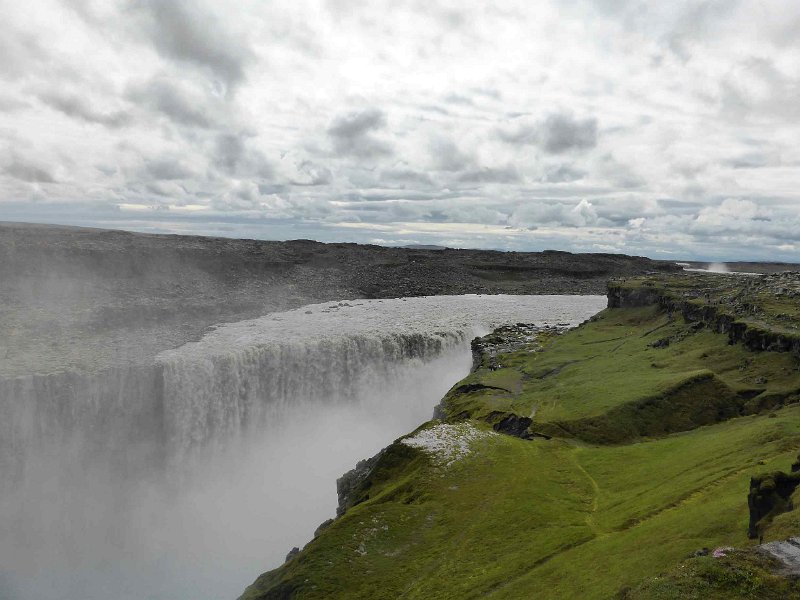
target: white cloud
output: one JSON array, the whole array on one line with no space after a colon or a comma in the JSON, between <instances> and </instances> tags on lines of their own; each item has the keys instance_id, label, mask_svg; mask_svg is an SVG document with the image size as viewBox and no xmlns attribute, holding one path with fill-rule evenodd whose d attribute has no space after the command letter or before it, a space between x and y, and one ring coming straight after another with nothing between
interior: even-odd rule
<instances>
[{"instance_id":1,"label":"white cloud","mask_svg":"<svg viewBox=\"0 0 800 600\"><path fill-rule=\"evenodd\" d=\"M324 239L399 240L516 248L615 249L651 255L719 258L752 255L796 260L800 179L800 114L795 101L800 84L799 5L788 0L764 4L754 0L662 3L594 0L483 3L402 1L362 3L304 0L288 3L159 2L40 0L35 12L9 0L0 0L5 33L0 41L0 217L146 227L153 209L140 210L135 223L119 205L157 207L158 228L205 233L217 231L276 239L286 232Z\"/></svg>"}]
</instances>

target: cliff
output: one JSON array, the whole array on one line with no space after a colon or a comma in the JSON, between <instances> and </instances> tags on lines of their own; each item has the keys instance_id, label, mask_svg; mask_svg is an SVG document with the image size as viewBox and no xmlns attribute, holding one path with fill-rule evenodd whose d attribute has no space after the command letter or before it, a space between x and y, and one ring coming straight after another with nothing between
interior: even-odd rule
<instances>
[{"instance_id":1,"label":"cliff","mask_svg":"<svg viewBox=\"0 0 800 600\"><path fill-rule=\"evenodd\" d=\"M772 560L752 558L757 550L748 536L750 478L779 471L794 459L800 444L800 357L782 340L793 339L797 304L791 287L796 278L710 279L700 275L613 281L609 288L609 309L564 335L540 330L520 344L520 329L498 332L473 344L476 370L452 388L437 409L436 419L394 442L372 463L364 464L339 517L284 566L264 574L242 595L243 600L270 598L646 598L659 574L696 555L680 573L691 573L663 598L697 597L749 598L754 588L735 573L749 573L763 580L764 597L800 598ZM778 514L762 533L768 542L800 533L800 519L791 511ZM746 553L725 559L697 549L732 546ZM773 285L782 285L787 291L773 295Z\"/></svg>"}]
</instances>

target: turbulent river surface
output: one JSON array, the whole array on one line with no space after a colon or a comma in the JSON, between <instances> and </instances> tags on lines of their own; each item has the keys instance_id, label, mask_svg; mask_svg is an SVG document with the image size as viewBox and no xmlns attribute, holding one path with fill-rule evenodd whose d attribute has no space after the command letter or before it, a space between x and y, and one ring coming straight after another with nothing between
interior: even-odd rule
<instances>
[{"instance_id":1,"label":"turbulent river surface","mask_svg":"<svg viewBox=\"0 0 800 600\"><path fill-rule=\"evenodd\" d=\"M94 374L58 373L0 381L0 598L14 600L139 600L234 599L259 573L279 565L290 548L307 543L317 525L334 514L336 505L335 479L361 460L428 419L436 403L470 368L469 340L505 323L577 324L605 307L603 296L469 296L330 302L216 327L199 340L160 354L152 366L116 369Z\"/></svg>"}]
</instances>

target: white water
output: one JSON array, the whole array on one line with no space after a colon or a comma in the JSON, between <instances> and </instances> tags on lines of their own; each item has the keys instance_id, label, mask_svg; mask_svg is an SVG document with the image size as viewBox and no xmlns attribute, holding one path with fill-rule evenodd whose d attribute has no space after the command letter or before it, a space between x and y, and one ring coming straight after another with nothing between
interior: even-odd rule
<instances>
[{"instance_id":1,"label":"white water","mask_svg":"<svg viewBox=\"0 0 800 600\"><path fill-rule=\"evenodd\" d=\"M606 299L596 296L457 296L322 304L239 323L222 325L196 342L159 355L154 373L22 381L0 386L0 445L12 458L4 457L0 501L0 597L14 600L65 599L169 600L235 598L259 573L279 565L289 548L307 543L317 525L335 513L335 479L356 463L431 417L432 409L450 386L467 373L470 364L469 339L503 323L576 324L603 308Z\"/></svg>"},{"instance_id":2,"label":"white water","mask_svg":"<svg viewBox=\"0 0 800 600\"><path fill-rule=\"evenodd\" d=\"M750 276L758 276L762 274L761 273L737 271L731 271L726 263L709 263L706 268L691 268L689 263L678 262L677 265L682 266L684 271L691 272L719 274L743 275Z\"/></svg>"}]
</instances>

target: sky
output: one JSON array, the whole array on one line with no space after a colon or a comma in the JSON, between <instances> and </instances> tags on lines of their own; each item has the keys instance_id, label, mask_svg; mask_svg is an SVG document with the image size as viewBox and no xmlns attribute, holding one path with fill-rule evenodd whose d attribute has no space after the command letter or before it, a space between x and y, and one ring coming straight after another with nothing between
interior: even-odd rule
<instances>
[{"instance_id":1,"label":"sky","mask_svg":"<svg viewBox=\"0 0 800 600\"><path fill-rule=\"evenodd\" d=\"M635 254L667 259L800 261L800 4L793 0L747 0L647 2L635 0L443 1L427 0L355 1L40 0L30 3L0 0L0 219L108 227L144 231L277 239L307 238L392 245L423 244L514 250L554 249Z\"/></svg>"}]
</instances>

